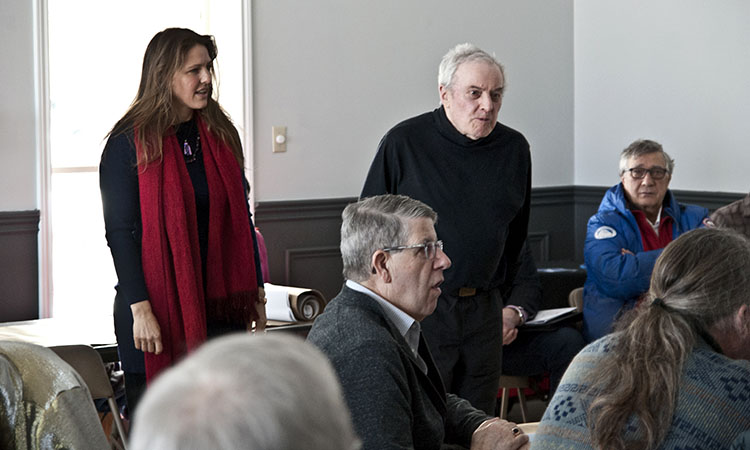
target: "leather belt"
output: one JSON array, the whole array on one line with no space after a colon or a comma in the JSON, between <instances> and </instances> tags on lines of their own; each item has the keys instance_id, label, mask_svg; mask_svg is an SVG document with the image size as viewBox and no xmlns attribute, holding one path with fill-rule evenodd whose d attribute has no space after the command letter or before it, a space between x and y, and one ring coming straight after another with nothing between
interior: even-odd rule
<instances>
[{"instance_id":1,"label":"leather belt","mask_svg":"<svg viewBox=\"0 0 750 450\"><path fill-rule=\"evenodd\" d=\"M477 289L476 288L468 287L460 287L458 291L458 297L467 297L476 295L477 291Z\"/></svg>"}]
</instances>

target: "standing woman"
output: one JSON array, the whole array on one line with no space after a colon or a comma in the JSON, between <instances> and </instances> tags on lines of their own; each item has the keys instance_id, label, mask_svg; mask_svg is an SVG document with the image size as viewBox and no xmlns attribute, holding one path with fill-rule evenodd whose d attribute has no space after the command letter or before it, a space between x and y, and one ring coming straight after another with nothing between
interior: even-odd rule
<instances>
[{"instance_id":1,"label":"standing woman","mask_svg":"<svg viewBox=\"0 0 750 450\"><path fill-rule=\"evenodd\" d=\"M144 56L140 85L134 102L110 132L100 165L100 180L107 241L112 254L118 278L114 310L115 331L124 372L129 413L133 413L147 382L212 336L250 328L254 321L258 330L265 328L264 294L259 255L247 199L249 188L243 173L244 161L238 132L213 95L213 64L217 50L212 36L200 35L188 29L170 28L156 34L149 43Z\"/></svg>"}]
</instances>

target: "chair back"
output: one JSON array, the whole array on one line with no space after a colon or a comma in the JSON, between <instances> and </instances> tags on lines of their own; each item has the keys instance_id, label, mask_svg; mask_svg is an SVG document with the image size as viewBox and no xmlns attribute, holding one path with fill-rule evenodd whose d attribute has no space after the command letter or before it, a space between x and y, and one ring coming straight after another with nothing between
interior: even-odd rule
<instances>
[{"instance_id":1,"label":"chair back","mask_svg":"<svg viewBox=\"0 0 750 450\"><path fill-rule=\"evenodd\" d=\"M570 307L576 307L577 311L582 312L583 310L583 287L579 287L574 289L569 293L568 300Z\"/></svg>"},{"instance_id":2,"label":"chair back","mask_svg":"<svg viewBox=\"0 0 750 450\"><path fill-rule=\"evenodd\" d=\"M121 440L123 449L127 448L126 445L126 434L114 396L114 392L108 375L101 357L93 347L86 345L69 345L63 346L50 347L58 356L69 364L82 377L90 392L93 399L107 399L115 424Z\"/></svg>"},{"instance_id":3,"label":"chair back","mask_svg":"<svg viewBox=\"0 0 750 450\"><path fill-rule=\"evenodd\" d=\"M114 397L114 393L108 376L102 360L98 353L92 347L85 345L68 345L64 346L49 347L53 351L76 370L86 383L93 399Z\"/></svg>"}]
</instances>

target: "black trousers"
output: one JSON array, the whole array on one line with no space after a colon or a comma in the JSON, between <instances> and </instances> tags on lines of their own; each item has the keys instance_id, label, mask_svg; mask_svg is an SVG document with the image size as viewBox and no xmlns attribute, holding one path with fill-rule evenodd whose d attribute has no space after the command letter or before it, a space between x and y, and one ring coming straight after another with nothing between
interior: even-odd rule
<instances>
[{"instance_id":1,"label":"black trousers","mask_svg":"<svg viewBox=\"0 0 750 450\"><path fill-rule=\"evenodd\" d=\"M132 421L135 411L142 396L146 388L146 377L145 373L133 372L124 372L125 388L125 394L127 407L126 410L126 418Z\"/></svg>"},{"instance_id":2,"label":"black trousers","mask_svg":"<svg viewBox=\"0 0 750 450\"><path fill-rule=\"evenodd\" d=\"M526 376L538 376L549 372L550 382L550 398L554 393L564 373L573 357L586 345L582 336L575 328L563 327L555 330L544 331L521 330L514 341L510 344L503 347L502 364L502 371L503 375Z\"/></svg>"},{"instance_id":3,"label":"black trousers","mask_svg":"<svg viewBox=\"0 0 750 450\"><path fill-rule=\"evenodd\" d=\"M502 358L502 315L503 301L499 289L481 293L469 297L453 297L443 294L440 298L435 312L423 320L421 324L423 333L442 378L447 391L467 400L475 407L490 415L494 415Z\"/></svg>"},{"instance_id":4,"label":"black trousers","mask_svg":"<svg viewBox=\"0 0 750 450\"><path fill-rule=\"evenodd\" d=\"M146 390L146 377L145 372L130 371L129 373L126 367L124 372L125 384L125 393L127 404L127 418L132 421L139 402ZM210 322L207 327L207 338L210 339L224 335L237 332L246 332L246 327L241 325L218 322Z\"/></svg>"}]
</instances>

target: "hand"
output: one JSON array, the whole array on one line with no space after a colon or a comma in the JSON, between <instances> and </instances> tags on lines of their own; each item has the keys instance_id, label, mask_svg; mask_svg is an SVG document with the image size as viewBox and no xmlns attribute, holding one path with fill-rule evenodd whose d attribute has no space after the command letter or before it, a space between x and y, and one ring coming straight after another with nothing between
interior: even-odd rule
<instances>
[{"instance_id":1,"label":"hand","mask_svg":"<svg viewBox=\"0 0 750 450\"><path fill-rule=\"evenodd\" d=\"M506 308L502 309L503 321L503 345L508 345L516 339L518 332L517 326L520 325L521 320L517 311L511 308Z\"/></svg>"},{"instance_id":2,"label":"hand","mask_svg":"<svg viewBox=\"0 0 750 450\"><path fill-rule=\"evenodd\" d=\"M263 287L259 287L258 292L258 302L256 302L255 306L258 318L258 319L253 322L249 323L247 326L248 331L263 332L266 327L267 321L265 305L267 300L265 295L265 291Z\"/></svg>"},{"instance_id":3,"label":"hand","mask_svg":"<svg viewBox=\"0 0 750 450\"><path fill-rule=\"evenodd\" d=\"M473 432L470 450L510 450L525 449L529 448L529 438L517 427L515 423L503 420L496 417L485 421Z\"/></svg>"},{"instance_id":4,"label":"hand","mask_svg":"<svg viewBox=\"0 0 750 450\"><path fill-rule=\"evenodd\" d=\"M156 318L151 309L150 301L146 300L132 304L130 307L133 317L133 335L135 348L145 352L160 354L163 349L160 327Z\"/></svg>"}]
</instances>

